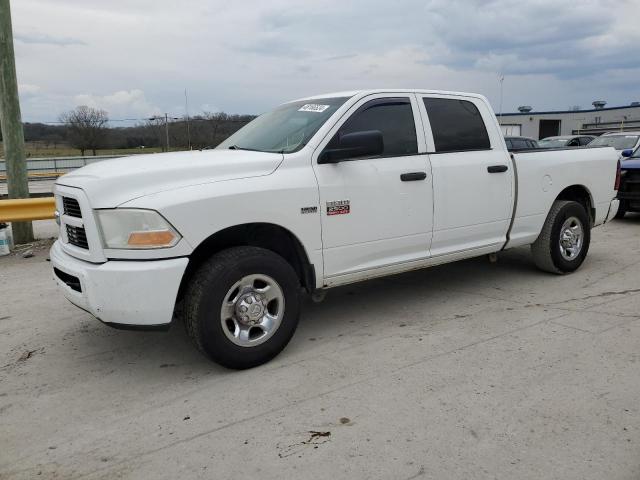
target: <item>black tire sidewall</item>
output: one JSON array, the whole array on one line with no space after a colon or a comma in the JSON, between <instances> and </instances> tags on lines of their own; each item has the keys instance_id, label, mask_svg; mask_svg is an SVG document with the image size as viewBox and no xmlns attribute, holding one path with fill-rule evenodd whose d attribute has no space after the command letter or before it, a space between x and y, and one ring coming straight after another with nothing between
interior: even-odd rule
<instances>
[{"instance_id":1,"label":"black tire sidewall","mask_svg":"<svg viewBox=\"0 0 640 480\"><path fill-rule=\"evenodd\" d=\"M283 350L295 332L298 323L300 306L299 291L299 284L296 274L287 262L272 252L268 254L248 256L229 266L221 274L210 277L204 285L206 294L201 296L197 314L200 327L202 345L206 353L217 362L227 367L237 369L249 368L267 362ZM226 295L233 284L243 277L252 274L262 274L270 276L278 283L283 292L285 299L284 315L280 325L272 337L263 343L252 347L241 347L229 340L223 330L220 315L220 310Z\"/></svg>"},{"instance_id":2,"label":"black tire sidewall","mask_svg":"<svg viewBox=\"0 0 640 480\"><path fill-rule=\"evenodd\" d=\"M563 207L558 213L555 218L551 233L551 240L550 250L553 263L561 272L566 273L575 271L583 262L588 252L590 244L590 237L591 231L589 218L583 206L576 202L571 202ZM561 254L559 241L562 227L565 221L571 217L576 217L582 223L583 233L583 245L580 253L574 260L567 260Z\"/></svg>"}]
</instances>

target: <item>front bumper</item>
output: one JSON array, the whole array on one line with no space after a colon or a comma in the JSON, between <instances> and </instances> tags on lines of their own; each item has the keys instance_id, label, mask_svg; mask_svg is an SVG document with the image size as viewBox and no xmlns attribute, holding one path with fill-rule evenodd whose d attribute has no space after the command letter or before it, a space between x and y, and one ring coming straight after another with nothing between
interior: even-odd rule
<instances>
[{"instance_id":1,"label":"front bumper","mask_svg":"<svg viewBox=\"0 0 640 480\"><path fill-rule=\"evenodd\" d=\"M99 265L78 259L64 252L58 239L50 250L50 258L54 271L54 278L59 287L70 302L93 315L103 322L117 326L130 326L151 327L170 324L172 318L178 290L188 262L188 258L136 261L111 260Z\"/></svg>"}]
</instances>

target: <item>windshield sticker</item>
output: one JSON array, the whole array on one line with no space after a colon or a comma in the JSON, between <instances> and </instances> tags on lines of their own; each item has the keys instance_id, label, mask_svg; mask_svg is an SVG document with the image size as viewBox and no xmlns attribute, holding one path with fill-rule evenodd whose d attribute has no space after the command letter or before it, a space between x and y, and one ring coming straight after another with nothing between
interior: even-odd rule
<instances>
[{"instance_id":1,"label":"windshield sticker","mask_svg":"<svg viewBox=\"0 0 640 480\"><path fill-rule=\"evenodd\" d=\"M312 112L319 113L323 112L330 107L330 105L312 104L304 104L298 111Z\"/></svg>"}]
</instances>

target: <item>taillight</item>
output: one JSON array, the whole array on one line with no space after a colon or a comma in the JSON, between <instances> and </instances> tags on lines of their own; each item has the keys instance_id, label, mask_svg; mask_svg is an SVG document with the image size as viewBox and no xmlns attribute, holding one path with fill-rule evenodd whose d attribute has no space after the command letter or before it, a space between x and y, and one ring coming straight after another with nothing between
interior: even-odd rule
<instances>
[{"instance_id":1,"label":"taillight","mask_svg":"<svg viewBox=\"0 0 640 480\"><path fill-rule=\"evenodd\" d=\"M617 165L616 175L615 179L614 190L618 191L620 187L621 175L621 163L619 159L618 158Z\"/></svg>"}]
</instances>

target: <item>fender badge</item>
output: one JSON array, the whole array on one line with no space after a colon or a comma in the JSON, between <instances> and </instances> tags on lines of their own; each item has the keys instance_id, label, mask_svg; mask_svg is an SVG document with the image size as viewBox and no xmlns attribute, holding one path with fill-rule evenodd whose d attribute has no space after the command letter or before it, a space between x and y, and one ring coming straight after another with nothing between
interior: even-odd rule
<instances>
[{"instance_id":1,"label":"fender badge","mask_svg":"<svg viewBox=\"0 0 640 480\"><path fill-rule=\"evenodd\" d=\"M326 206L327 214L328 216L337 215L350 214L350 200L340 200L338 201L327 201Z\"/></svg>"},{"instance_id":2,"label":"fender badge","mask_svg":"<svg viewBox=\"0 0 640 480\"><path fill-rule=\"evenodd\" d=\"M301 214L308 214L317 213L318 206L313 206L311 207L302 207L301 210Z\"/></svg>"}]
</instances>

